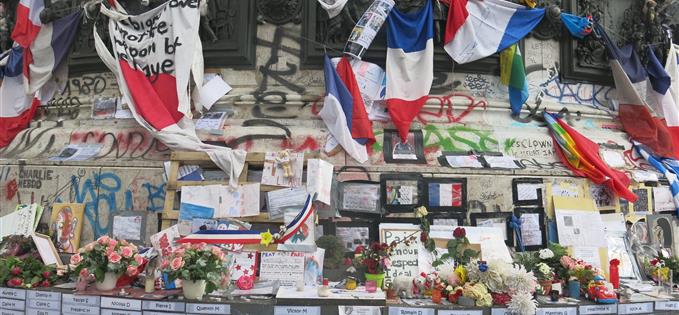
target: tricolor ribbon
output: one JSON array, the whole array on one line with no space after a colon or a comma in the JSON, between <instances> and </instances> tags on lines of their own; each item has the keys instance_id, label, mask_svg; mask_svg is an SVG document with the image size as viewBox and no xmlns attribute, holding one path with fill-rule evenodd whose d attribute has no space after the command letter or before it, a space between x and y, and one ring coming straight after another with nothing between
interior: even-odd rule
<instances>
[{"instance_id":1,"label":"tricolor ribbon","mask_svg":"<svg viewBox=\"0 0 679 315\"><path fill-rule=\"evenodd\" d=\"M515 215L513 213L509 223L510 226L514 231L515 236L516 234L516 238L518 246L521 252L525 251L524 246L522 241L521 226L521 222L519 218Z\"/></svg>"}]
</instances>

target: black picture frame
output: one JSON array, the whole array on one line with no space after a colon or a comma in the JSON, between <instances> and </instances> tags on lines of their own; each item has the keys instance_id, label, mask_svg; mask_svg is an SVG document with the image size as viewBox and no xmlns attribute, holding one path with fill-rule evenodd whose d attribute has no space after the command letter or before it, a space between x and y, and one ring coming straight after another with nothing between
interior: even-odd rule
<instances>
[{"instance_id":1,"label":"black picture frame","mask_svg":"<svg viewBox=\"0 0 679 315\"><path fill-rule=\"evenodd\" d=\"M349 217L362 216L373 218L380 217L382 214L381 199L381 190L382 188L379 182L367 180L350 180L350 181L337 182L337 205L340 215ZM348 207L345 203L345 189L353 186L362 186L366 187L377 188L377 193L375 201L375 207L371 209L366 208Z\"/></svg>"},{"instance_id":2,"label":"black picture frame","mask_svg":"<svg viewBox=\"0 0 679 315\"><path fill-rule=\"evenodd\" d=\"M445 212L441 213L430 213L428 216L431 225L452 225L447 223L437 224L439 220L456 220L456 226L465 226L465 222L467 218L466 213L456 212Z\"/></svg>"},{"instance_id":3,"label":"black picture frame","mask_svg":"<svg viewBox=\"0 0 679 315\"><path fill-rule=\"evenodd\" d=\"M410 141L412 134L412 143L408 142L407 144L411 145L412 152L415 156L415 159L411 159L399 158L394 156L394 141L398 147L401 141L397 130L393 129L387 129L384 131L383 150L384 159L385 163L406 164L427 164L424 152L423 134L421 130L410 130L408 137Z\"/></svg>"},{"instance_id":4,"label":"black picture frame","mask_svg":"<svg viewBox=\"0 0 679 315\"><path fill-rule=\"evenodd\" d=\"M524 245L524 251L536 251L547 247L548 244L547 239L547 227L545 217L545 212L543 207L536 208L532 208L518 207L514 209L514 214L520 221L522 215L527 214L537 214L539 222L541 235L541 245L530 245L528 246ZM515 247L516 251L520 251L518 246L518 242L515 243L517 244ZM524 229L524 224L522 224L521 228Z\"/></svg>"},{"instance_id":5,"label":"black picture frame","mask_svg":"<svg viewBox=\"0 0 679 315\"><path fill-rule=\"evenodd\" d=\"M448 151L443 151L439 157L438 156L438 161L441 166L448 167L455 169L461 169L459 168L470 169L481 169L486 168L485 161L483 160L481 155L476 153L472 151L462 151L458 152ZM448 156L472 156L472 155L476 157L481 167L455 167L450 164L447 159Z\"/></svg>"},{"instance_id":6,"label":"black picture frame","mask_svg":"<svg viewBox=\"0 0 679 315\"><path fill-rule=\"evenodd\" d=\"M382 174L380 177L380 201L386 213L397 213L412 212L417 207L422 205L424 196L423 195L424 191L423 186L423 178L421 174L411 173L405 173L401 174ZM387 189L389 181L414 182L414 187L416 187L417 193L417 201L411 204L392 204L388 203L389 197L386 195L390 192Z\"/></svg>"},{"instance_id":7,"label":"black picture frame","mask_svg":"<svg viewBox=\"0 0 679 315\"><path fill-rule=\"evenodd\" d=\"M364 245L369 246L373 242L378 240L379 236L379 231L378 227L379 223L377 219L373 220L363 220L341 221L324 221L322 224L324 232L324 235L333 235L338 237L337 234L338 228L368 228L368 240L367 244L356 244L354 240L353 245ZM345 243L345 253L353 252L353 250L348 247Z\"/></svg>"},{"instance_id":8,"label":"black picture frame","mask_svg":"<svg viewBox=\"0 0 679 315\"><path fill-rule=\"evenodd\" d=\"M519 200L519 196L518 189L519 185L526 184L544 184L543 178L513 178L512 181L512 196L513 204L517 206L543 206L543 201L542 196L543 192L542 189L537 189L537 199L525 200Z\"/></svg>"},{"instance_id":9,"label":"black picture frame","mask_svg":"<svg viewBox=\"0 0 679 315\"><path fill-rule=\"evenodd\" d=\"M441 178L437 177L435 178L424 178L423 186L425 191L424 196L424 204L427 208L429 212L465 212L467 207L467 178ZM432 186L437 184L460 184L460 196L459 205L443 206L435 206L430 203L435 200L432 196Z\"/></svg>"},{"instance_id":10,"label":"black picture frame","mask_svg":"<svg viewBox=\"0 0 679 315\"><path fill-rule=\"evenodd\" d=\"M513 212L488 212L478 213L470 213L470 226L478 226L479 220L496 219L504 219L504 226L506 233L506 237L505 244L510 247L514 247L514 235L513 231L510 226L510 222Z\"/></svg>"}]
</instances>

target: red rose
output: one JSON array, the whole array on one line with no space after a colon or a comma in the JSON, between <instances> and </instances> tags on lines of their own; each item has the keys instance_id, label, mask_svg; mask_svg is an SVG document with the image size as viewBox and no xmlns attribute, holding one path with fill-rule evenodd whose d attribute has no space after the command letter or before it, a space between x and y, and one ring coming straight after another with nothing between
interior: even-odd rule
<instances>
[{"instance_id":1,"label":"red rose","mask_svg":"<svg viewBox=\"0 0 679 315\"><path fill-rule=\"evenodd\" d=\"M650 263L651 265L656 266L658 264L659 260L655 258L651 260Z\"/></svg>"},{"instance_id":2,"label":"red rose","mask_svg":"<svg viewBox=\"0 0 679 315\"><path fill-rule=\"evenodd\" d=\"M22 273L22 269L21 268L17 266L18 267L13 267L11 270L11 274L17 276L21 274Z\"/></svg>"},{"instance_id":3,"label":"red rose","mask_svg":"<svg viewBox=\"0 0 679 315\"><path fill-rule=\"evenodd\" d=\"M466 230L464 228L458 227L454 230L453 235L456 238L464 238L466 235Z\"/></svg>"},{"instance_id":4,"label":"red rose","mask_svg":"<svg viewBox=\"0 0 679 315\"><path fill-rule=\"evenodd\" d=\"M362 246L360 245L355 248L355 254L362 254L364 252L365 248Z\"/></svg>"},{"instance_id":5,"label":"red rose","mask_svg":"<svg viewBox=\"0 0 679 315\"><path fill-rule=\"evenodd\" d=\"M371 249L375 251L379 251L381 248L381 244L379 242L375 242L371 244Z\"/></svg>"},{"instance_id":6,"label":"red rose","mask_svg":"<svg viewBox=\"0 0 679 315\"><path fill-rule=\"evenodd\" d=\"M22 285L23 284L23 280L19 278L13 278L8 281L8 286L13 287L17 287Z\"/></svg>"},{"instance_id":7,"label":"red rose","mask_svg":"<svg viewBox=\"0 0 679 315\"><path fill-rule=\"evenodd\" d=\"M50 276L50 272L48 271L44 271L42 274L43 277L45 278L49 278Z\"/></svg>"},{"instance_id":8,"label":"red rose","mask_svg":"<svg viewBox=\"0 0 679 315\"><path fill-rule=\"evenodd\" d=\"M40 285L40 286L44 287L48 287L50 286L50 282L47 280L45 280L41 282Z\"/></svg>"},{"instance_id":9,"label":"red rose","mask_svg":"<svg viewBox=\"0 0 679 315\"><path fill-rule=\"evenodd\" d=\"M385 243L383 243L379 246L381 246L381 250L385 250L389 248L389 245Z\"/></svg>"},{"instance_id":10,"label":"red rose","mask_svg":"<svg viewBox=\"0 0 679 315\"><path fill-rule=\"evenodd\" d=\"M345 266L351 266L353 262L352 261L350 258L345 258L344 263Z\"/></svg>"},{"instance_id":11,"label":"red rose","mask_svg":"<svg viewBox=\"0 0 679 315\"><path fill-rule=\"evenodd\" d=\"M420 235L420 240L423 244L424 243L427 241L428 237L427 233L426 232L422 232Z\"/></svg>"}]
</instances>

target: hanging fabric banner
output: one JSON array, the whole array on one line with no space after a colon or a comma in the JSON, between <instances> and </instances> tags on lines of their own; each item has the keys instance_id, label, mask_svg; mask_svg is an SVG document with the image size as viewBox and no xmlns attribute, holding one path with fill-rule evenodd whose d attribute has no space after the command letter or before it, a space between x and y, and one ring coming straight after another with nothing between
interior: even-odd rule
<instances>
[{"instance_id":1,"label":"hanging fabric banner","mask_svg":"<svg viewBox=\"0 0 679 315\"><path fill-rule=\"evenodd\" d=\"M136 120L156 137L173 150L205 151L215 163L230 176L230 183L235 186L244 165L246 153L241 150L232 150L228 148L203 144L197 135L191 118L189 80L192 74L197 87L202 86L203 66L202 47L198 33L200 16L198 0L171 0L142 14L135 16L101 6L101 12L109 17L109 30L114 54L111 54L97 33L96 26L94 31L96 48L99 55L116 76L123 97L129 101L129 106Z\"/></svg>"}]
</instances>

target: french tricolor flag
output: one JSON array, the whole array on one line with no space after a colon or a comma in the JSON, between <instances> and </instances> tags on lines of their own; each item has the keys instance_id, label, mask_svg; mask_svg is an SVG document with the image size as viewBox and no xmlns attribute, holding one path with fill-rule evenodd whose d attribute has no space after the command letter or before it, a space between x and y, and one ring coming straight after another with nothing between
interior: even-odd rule
<instances>
[{"instance_id":1,"label":"french tricolor flag","mask_svg":"<svg viewBox=\"0 0 679 315\"><path fill-rule=\"evenodd\" d=\"M355 103L354 95L346 86L327 55L326 54L324 65L325 85L327 94L324 101L324 105L319 115L326 125L330 133L349 155L360 163L365 163L368 159L366 147L353 137L352 127ZM343 61L340 61L338 65L343 71L347 71L345 67L351 68L347 61L343 66ZM368 139L372 134L372 130L370 126L370 133L365 135ZM350 74L353 76L353 70ZM359 92L358 98L361 97Z\"/></svg>"},{"instance_id":2,"label":"french tricolor flag","mask_svg":"<svg viewBox=\"0 0 679 315\"><path fill-rule=\"evenodd\" d=\"M0 78L3 82L0 86L0 148L7 146L13 140L16 135L28 126L35 113L40 103L40 101L24 93L23 68L23 47L16 46L0 56Z\"/></svg>"},{"instance_id":3,"label":"french tricolor flag","mask_svg":"<svg viewBox=\"0 0 679 315\"><path fill-rule=\"evenodd\" d=\"M42 23L40 19L40 14L44 9L44 0L20 0L16 10L16 23L11 35L11 38L21 46L25 48L29 47L37 36L42 26Z\"/></svg>"},{"instance_id":4,"label":"french tricolor flag","mask_svg":"<svg viewBox=\"0 0 679 315\"><path fill-rule=\"evenodd\" d=\"M434 54L433 43L433 24L432 5L430 0L427 0L420 11L407 14L400 12L397 8L393 8L387 19L387 42L386 71L386 97L387 108L394 124L398 131L402 141L406 141L411 123L418 114L426 101L433 81L433 58Z\"/></svg>"},{"instance_id":5,"label":"french tricolor flag","mask_svg":"<svg viewBox=\"0 0 679 315\"><path fill-rule=\"evenodd\" d=\"M450 0L450 4L444 39L444 50L458 63L463 64L484 58L499 52L507 48L522 39L544 18L545 10L541 8L531 9L521 5L502 0Z\"/></svg>"},{"instance_id":6,"label":"french tricolor flag","mask_svg":"<svg viewBox=\"0 0 679 315\"><path fill-rule=\"evenodd\" d=\"M648 78L646 92L646 101L650 106L664 122L667 126L672 139L675 157L679 157L679 110L670 92L670 88L672 83L672 79L666 70L656 56L654 51L649 45L647 48L647 56L648 60L647 67Z\"/></svg>"}]
</instances>

